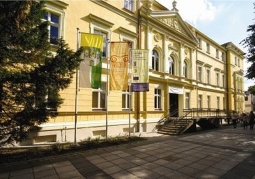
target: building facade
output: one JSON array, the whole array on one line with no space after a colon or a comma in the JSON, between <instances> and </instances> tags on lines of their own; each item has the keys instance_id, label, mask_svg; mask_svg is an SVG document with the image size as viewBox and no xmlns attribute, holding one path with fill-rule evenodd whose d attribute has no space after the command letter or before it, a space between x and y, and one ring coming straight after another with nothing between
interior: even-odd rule
<instances>
[{"instance_id":1,"label":"building facade","mask_svg":"<svg viewBox=\"0 0 255 179\"><path fill-rule=\"evenodd\" d=\"M156 124L161 118L174 110L178 111L177 116L181 116L184 109L200 108L208 108L241 111L245 108L244 103L243 52L236 46L230 42L221 45L183 20L179 14L176 5L176 1L172 2L173 8L169 10L155 0L96 0L78 1L64 0L62 1L47 1L46 7L47 13L44 19L50 21L51 25L49 26L50 36L53 40L62 36L73 50L78 49L79 37L79 32L83 32L103 35L104 39L103 56L103 68L102 81L103 85L101 89L83 88L79 86L79 77L81 73L77 69L77 74L69 88L62 91L61 95L64 99L64 103L58 111L58 117L50 119L48 123L42 124L42 130L35 136L31 136L31 140L24 142L24 144L35 144L45 142L71 142L75 140L81 140L91 137L101 137L121 135L126 135L137 132L141 133L155 131ZM109 58L110 43L116 41L126 41L132 44L130 48L135 49L149 49L149 88L149 92L108 91L108 67L107 62Z\"/></svg>"}]
</instances>

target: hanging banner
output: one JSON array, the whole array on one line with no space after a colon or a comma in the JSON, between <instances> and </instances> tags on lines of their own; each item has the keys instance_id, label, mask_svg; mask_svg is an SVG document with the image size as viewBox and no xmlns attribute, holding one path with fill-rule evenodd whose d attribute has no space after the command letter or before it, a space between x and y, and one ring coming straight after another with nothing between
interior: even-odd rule
<instances>
[{"instance_id":1,"label":"hanging banner","mask_svg":"<svg viewBox=\"0 0 255 179\"><path fill-rule=\"evenodd\" d=\"M133 92L142 92L149 91L149 77L148 72L149 74L148 63L148 56L149 50L132 49L132 65L131 84L131 88Z\"/></svg>"},{"instance_id":2,"label":"hanging banner","mask_svg":"<svg viewBox=\"0 0 255 179\"><path fill-rule=\"evenodd\" d=\"M127 42L111 42L111 48L110 65L110 91L115 90L128 90L128 72L129 52L129 43Z\"/></svg>"},{"instance_id":3,"label":"hanging banner","mask_svg":"<svg viewBox=\"0 0 255 179\"><path fill-rule=\"evenodd\" d=\"M178 94L184 94L184 92L183 88L180 88L171 86L170 88L169 86L169 93Z\"/></svg>"},{"instance_id":4,"label":"hanging banner","mask_svg":"<svg viewBox=\"0 0 255 179\"><path fill-rule=\"evenodd\" d=\"M80 81L80 87L83 88L92 88L97 89L101 87L101 82L102 62L103 41L103 35L85 33L81 33L81 37L80 46L84 48L84 52L83 52L81 57L83 60L80 65L79 75Z\"/></svg>"}]
</instances>

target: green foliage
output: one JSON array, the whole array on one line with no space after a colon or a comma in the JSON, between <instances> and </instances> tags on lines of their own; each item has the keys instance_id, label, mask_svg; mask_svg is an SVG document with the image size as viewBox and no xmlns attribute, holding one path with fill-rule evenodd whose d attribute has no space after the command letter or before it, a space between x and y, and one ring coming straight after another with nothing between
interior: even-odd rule
<instances>
[{"instance_id":1,"label":"green foliage","mask_svg":"<svg viewBox=\"0 0 255 179\"><path fill-rule=\"evenodd\" d=\"M40 131L39 125L46 122L49 118L57 115L57 109L62 104L64 99L61 98L59 92L68 87L72 80L75 70L81 61L80 56L82 48L75 52L71 51L63 39L59 39L56 46L52 47L49 41L48 30L48 22L42 20L45 13L44 9L44 1L1 1L0 4L0 90L0 146L7 143L18 142L27 139L30 133ZM54 49L55 54L51 53ZM46 101L46 95L48 98Z\"/></svg>"},{"instance_id":2,"label":"green foliage","mask_svg":"<svg viewBox=\"0 0 255 179\"><path fill-rule=\"evenodd\" d=\"M251 94L255 95L255 85L251 86L250 87L249 85L248 90Z\"/></svg>"},{"instance_id":3,"label":"green foliage","mask_svg":"<svg viewBox=\"0 0 255 179\"><path fill-rule=\"evenodd\" d=\"M246 55L247 61L248 63L249 61L250 65L248 68L245 76L249 79L254 79L255 77L255 24L253 24L248 26L247 31L249 33L248 37L245 38L241 43L244 47L248 49L248 51ZM255 7L255 2L254 5Z\"/></svg>"}]
</instances>

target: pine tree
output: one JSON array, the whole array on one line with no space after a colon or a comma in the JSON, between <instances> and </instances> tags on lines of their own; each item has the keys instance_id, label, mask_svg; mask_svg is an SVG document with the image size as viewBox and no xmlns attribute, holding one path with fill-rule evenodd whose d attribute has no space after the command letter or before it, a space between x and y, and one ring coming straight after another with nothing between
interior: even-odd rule
<instances>
[{"instance_id":1,"label":"pine tree","mask_svg":"<svg viewBox=\"0 0 255 179\"><path fill-rule=\"evenodd\" d=\"M60 39L55 47L56 54L51 53L51 47L47 30L48 22L42 20L45 14L43 1L35 1L1 1L0 4L0 90L0 145L22 141L28 138L29 133L40 130L39 125L48 121L49 117L55 117L58 113L54 110L61 106L64 99L61 99L59 92L68 87L72 80L73 75L80 62L81 48L76 52L71 51L64 40Z\"/></svg>"}]
</instances>

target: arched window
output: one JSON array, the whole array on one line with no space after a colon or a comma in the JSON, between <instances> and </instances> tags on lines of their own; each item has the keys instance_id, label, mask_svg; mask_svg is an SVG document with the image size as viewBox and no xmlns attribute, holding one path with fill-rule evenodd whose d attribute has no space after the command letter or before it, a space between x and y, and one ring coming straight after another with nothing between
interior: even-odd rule
<instances>
[{"instance_id":1,"label":"arched window","mask_svg":"<svg viewBox=\"0 0 255 179\"><path fill-rule=\"evenodd\" d=\"M174 61L172 57L170 55L169 60L169 73L170 75L174 75Z\"/></svg>"},{"instance_id":2,"label":"arched window","mask_svg":"<svg viewBox=\"0 0 255 179\"><path fill-rule=\"evenodd\" d=\"M187 76L187 62L184 61L183 68L183 76L187 78L188 74Z\"/></svg>"},{"instance_id":3,"label":"arched window","mask_svg":"<svg viewBox=\"0 0 255 179\"><path fill-rule=\"evenodd\" d=\"M152 55L152 69L156 71L159 71L159 56L157 51L155 50L153 50Z\"/></svg>"}]
</instances>

